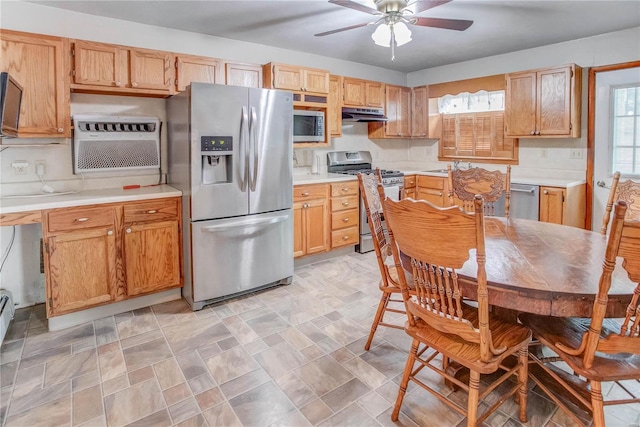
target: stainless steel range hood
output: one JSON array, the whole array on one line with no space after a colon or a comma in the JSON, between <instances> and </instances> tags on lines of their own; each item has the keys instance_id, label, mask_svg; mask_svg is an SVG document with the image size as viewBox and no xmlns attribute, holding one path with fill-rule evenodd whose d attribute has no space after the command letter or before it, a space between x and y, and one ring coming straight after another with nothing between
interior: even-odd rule
<instances>
[{"instance_id":1,"label":"stainless steel range hood","mask_svg":"<svg viewBox=\"0 0 640 427\"><path fill-rule=\"evenodd\" d=\"M385 122L389 120L384 114L383 109L369 108L342 108L342 118L343 122Z\"/></svg>"}]
</instances>

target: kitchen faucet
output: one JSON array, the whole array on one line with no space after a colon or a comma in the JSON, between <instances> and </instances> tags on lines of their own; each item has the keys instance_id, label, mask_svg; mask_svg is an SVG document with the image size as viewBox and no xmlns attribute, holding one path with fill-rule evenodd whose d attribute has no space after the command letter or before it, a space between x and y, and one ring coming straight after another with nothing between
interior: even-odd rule
<instances>
[{"instance_id":1,"label":"kitchen faucet","mask_svg":"<svg viewBox=\"0 0 640 427\"><path fill-rule=\"evenodd\" d=\"M460 161L458 160L454 160L453 163L453 170L457 170L459 169L459 165Z\"/></svg>"}]
</instances>

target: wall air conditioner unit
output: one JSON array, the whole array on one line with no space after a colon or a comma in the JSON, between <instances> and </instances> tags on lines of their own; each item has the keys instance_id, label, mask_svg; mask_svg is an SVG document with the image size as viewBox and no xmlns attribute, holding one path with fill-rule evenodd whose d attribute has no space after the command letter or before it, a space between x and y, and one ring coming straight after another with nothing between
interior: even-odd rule
<instances>
[{"instance_id":1,"label":"wall air conditioner unit","mask_svg":"<svg viewBox=\"0 0 640 427\"><path fill-rule=\"evenodd\" d=\"M0 289L0 346L4 339L6 333L9 327L10 322L13 318L14 314L14 305L11 292L7 291L9 290Z\"/></svg>"},{"instance_id":2,"label":"wall air conditioner unit","mask_svg":"<svg viewBox=\"0 0 640 427\"><path fill-rule=\"evenodd\" d=\"M73 141L74 173L137 170L151 170L160 168L160 122L158 118L147 117L100 116L94 115L76 115L74 119L74 136Z\"/></svg>"}]
</instances>

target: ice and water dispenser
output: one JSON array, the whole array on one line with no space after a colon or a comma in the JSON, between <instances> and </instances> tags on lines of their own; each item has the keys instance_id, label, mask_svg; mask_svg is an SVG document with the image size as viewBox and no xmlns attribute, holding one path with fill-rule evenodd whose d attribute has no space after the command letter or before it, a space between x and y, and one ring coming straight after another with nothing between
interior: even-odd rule
<instances>
[{"instance_id":1,"label":"ice and water dispenser","mask_svg":"<svg viewBox=\"0 0 640 427\"><path fill-rule=\"evenodd\" d=\"M233 140L232 136L201 136L201 185L211 184L226 183L232 182Z\"/></svg>"}]
</instances>

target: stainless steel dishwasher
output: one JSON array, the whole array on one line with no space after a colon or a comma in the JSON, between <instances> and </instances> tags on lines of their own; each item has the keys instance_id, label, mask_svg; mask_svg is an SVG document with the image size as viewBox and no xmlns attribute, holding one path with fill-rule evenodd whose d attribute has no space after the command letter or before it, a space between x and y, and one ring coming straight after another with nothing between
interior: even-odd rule
<instances>
[{"instance_id":1,"label":"stainless steel dishwasher","mask_svg":"<svg viewBox=\"0 0 640 427\"><path fill-rule=\"evenodd\" d=\"M518 218L535 220L539 220L539 186L535 185L511 183L510 213L510 218ZM495 216L504 216L505 199L504 195L495 203Z\"/></svg>"}]
</instances>

